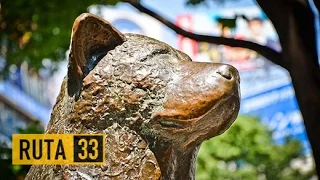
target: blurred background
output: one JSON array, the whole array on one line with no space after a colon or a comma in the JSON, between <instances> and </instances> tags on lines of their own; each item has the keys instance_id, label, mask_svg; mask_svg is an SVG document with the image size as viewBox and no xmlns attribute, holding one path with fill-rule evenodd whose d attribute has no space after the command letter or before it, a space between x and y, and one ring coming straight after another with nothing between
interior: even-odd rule
<instances>
[{"instance_id":1,"label":"blurred background","mask_svg":"<svg viewBox=\"0 0 320 180\"><path fill-rule=\"evenodd\" d=\"M7 0L1 1L0 18L0 161L0 174L10 179L22 179L30 166L11 166L11 137L13 133L42 133L50 118L51 109L59 92L62 80L67 72L67 59L72 25L75 18L83 12L90 12L102 17L107 20L123 33L129 32L143 34L165 42L174 47L188 54L194 61L231 64L239 70L241 78L241 104L240 115L234 125L222 135L205 142L202 146L198 155L196 178L200 180L221 179L317 179L314 159L301 112L298 105L290 74L286 69L254 51L240 47L235 47L198 41L176 34L173 30L147 14L142 13L131 5L117 0L105 1L107 0L61 1L20 0L14 1ZM135 1L149 9L153 10L179 27L191 33L242 40L253 42L279 53L286 49L282 44L272 22L255 1L249 0L181 0L168 1L160 0ZM316 18L318 12L312 1L306 1ZM319 36L318 30L319 20L315 18L315 38Z\"/></svg>"}]
</instances>

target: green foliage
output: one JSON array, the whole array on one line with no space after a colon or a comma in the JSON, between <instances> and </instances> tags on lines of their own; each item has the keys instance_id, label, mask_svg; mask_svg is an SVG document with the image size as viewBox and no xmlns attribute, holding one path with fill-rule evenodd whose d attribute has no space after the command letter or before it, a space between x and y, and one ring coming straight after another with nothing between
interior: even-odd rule
<instances>
[{"instance_id":1,"label":"green foliage","mask_svg":"<svg viewBox=\"0 0 320 180\"><path fill-rule=\"evenodd\" d=\"M242 179L253 180L261 178L263 179L274 180L282 179L286 180L295 179L310 179L312 172L304 174L290 166L290 161L295 158L306 158L300 154L302 147L299 141L291 139L287 139L287 142L282 145L278 145L274 144L270 133L265 126L259 123L256 118L248 117L239 117L227 132L202 144L198 157L197 163L196 178L197 180L226 179Z\"/></svg>"},{"instance_id":2,"label":"green foliage","mask_svg":"<svg viewBox=\"0 0 320 180\"><path fill-rule=\"evenodd\" d=\"M33 122L29 124L26 128L18 128L18 133L21 134L42 134L44 133L44 129L43 126L42 126L40 121L33 121Z\"/></svg>"},{"instance_id":3,"label":"green foliage","mask_svg":"<svg viewBox=\"0 0 320 180\"><path fill-rule=\"evenodd\" d=\"M52 1L32 0L5 0L1 3L0 16L0 55L6 57L7 61L7 68L12 64L21 64L24 60L28 62L29 66L38 69L42 67L42 59L47 58L53 61L57 61L61 60L65 57L65 53L69 47L71 31L73 23L76 17L82 13L86 12L89 6L95 4L104 4L109 3L115 5L119 0L56 0Z\"/></svg>"},{"instance_id":4,"label":"green foliage","mask_svg":"<svg viewBox=\"0 0 320 180\"><path fill-rule=\"evenodd\" d=\"M31 166L29 165L12 165L12 149L10 148L0 146L0 171L1 177L6 178L6 180L24 179L25 176L28 172ZM39 121L35 121L31 123L24 129L19 128L17 133L24 134L40 134L44 133L44 129L43 126L41 126Z\"/></svg>"}]
</instances>

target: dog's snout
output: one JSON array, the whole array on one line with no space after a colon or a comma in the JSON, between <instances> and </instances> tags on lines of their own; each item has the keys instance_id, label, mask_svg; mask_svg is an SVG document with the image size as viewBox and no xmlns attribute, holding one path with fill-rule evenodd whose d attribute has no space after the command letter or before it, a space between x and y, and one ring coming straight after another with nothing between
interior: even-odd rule
<instances>
[{"instance_id":1,"label":"dog's snout","mask_svg":"<svg viewBox=\"0 0 320 180\"><path fill-rule=\"evenodd\" d=\"M223 65L219 67L216 71L216 73L223 77L224 78L228 80L237 79L238 81L238 74L237 70L233 67L229 65Z\"/></svg>"}]
</instances>

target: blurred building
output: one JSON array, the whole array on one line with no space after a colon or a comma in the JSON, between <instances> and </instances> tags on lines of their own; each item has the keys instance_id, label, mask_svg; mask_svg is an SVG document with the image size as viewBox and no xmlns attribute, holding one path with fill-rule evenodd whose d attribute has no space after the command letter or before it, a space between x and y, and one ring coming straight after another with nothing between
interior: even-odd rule
<instances>
[{"instance_id":1,"label":"blurred building","mask_svg":"<svg viewBox=\"0 0 320 180\"><path fill-rule=\"evenodd\" d=\"M33 121L39 120L44 127L48 121L50 113L51 105L48 100L48 83L47 79L37 73L33 72L28 69L27 64L23 64L19 67L12 65L10 68L8 78L0 80L0 144L10 146L11 142L11 136L13 133L17 133L17 129L26 127L27 124Z\"/></svg>"}]
</instances>

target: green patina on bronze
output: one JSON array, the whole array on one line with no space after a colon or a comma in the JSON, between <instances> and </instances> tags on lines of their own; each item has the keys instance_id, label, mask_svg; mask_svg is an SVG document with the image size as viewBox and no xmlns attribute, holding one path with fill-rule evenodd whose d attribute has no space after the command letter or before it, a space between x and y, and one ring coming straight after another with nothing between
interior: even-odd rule
<instances>
[{"instance_id":1,"label":"green patina on bronze","mask_svg":"<svg viewBox=\"0 0 320 180\"><path fill-rule=\"evenodd\" d=\"M46 133L93 133L106 134L106 161L103 166L93 165L33 165L25 179L166 179L194 179L196 157L199 146L203 141L223 133L235 120L239 110L240 99L239 90L239 76L237 70L230 65L192 62L188 56L164 43L145 36L134 34L122 34L104 20L91 14L82 14L74 22L68 68L68 73L61 87L61 91L53 110Z\"/></svg>"}]
</instances>

